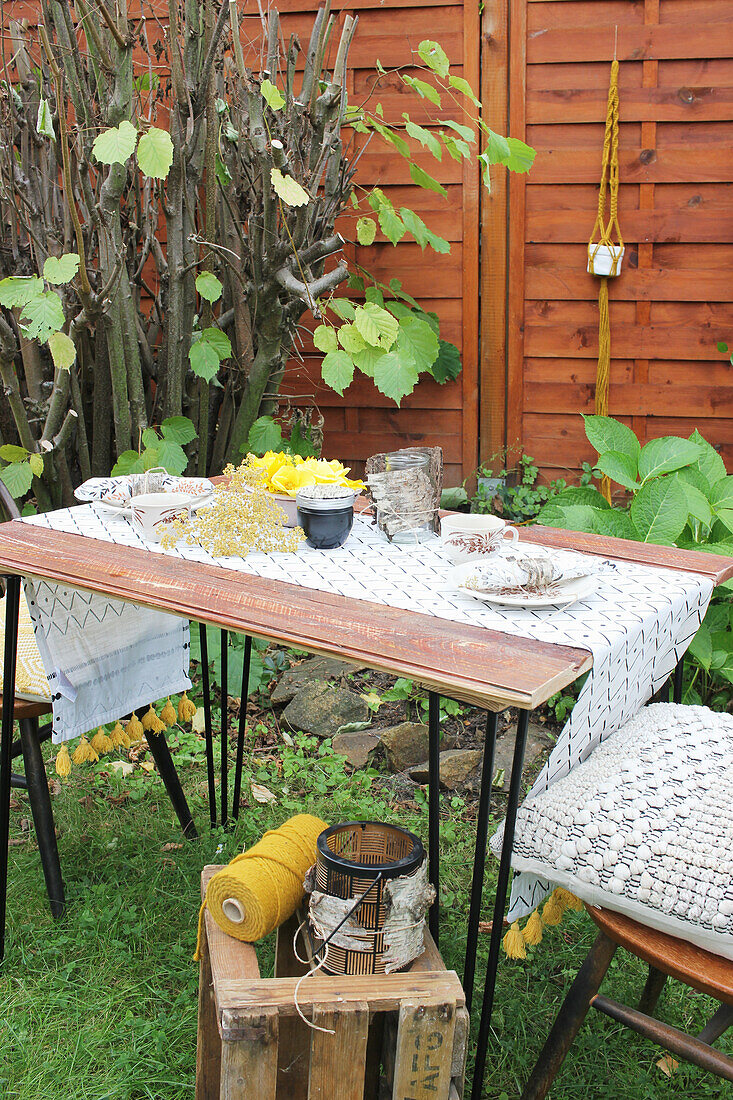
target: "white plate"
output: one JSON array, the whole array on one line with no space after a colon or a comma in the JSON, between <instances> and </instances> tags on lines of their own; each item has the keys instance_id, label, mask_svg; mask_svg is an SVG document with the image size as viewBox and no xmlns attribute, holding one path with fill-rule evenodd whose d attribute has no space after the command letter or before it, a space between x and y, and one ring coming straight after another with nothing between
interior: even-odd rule
<instances>
[{"instance_id":1,"label":"white plate","mask_svg":"<svg viewBox=\"0 0 733 1100\"><path fill-rule=\"evenodd\" d=\"M569 606L583 599L595 589L595 580L591 577L584 577L558 582L552 593L539 595L530 593L506 595L495 593L480 592L464 586L465 578L473 574L476 568L475 562L467 562L451 570L450 579L453 587L461 593L491 605L529 609L534 609Z\"/></svg>"},{"instance_id":2,"label":"white plate","mask_svg":"<svg viewBox=\"0 0 733 1100\"><path fill-rule=\"evenodd\" d=\"M117 477L89 479L75 490L75 497L82 502L94 502L100 507L116 512L123 510L128 504L131 498L131 482L127 475ZM190 494L190 506L198 506L210 500L213 495L214 486L208 479L179 477L166 474L160 492L181 492Z\"/></svg>"}]
</instances>

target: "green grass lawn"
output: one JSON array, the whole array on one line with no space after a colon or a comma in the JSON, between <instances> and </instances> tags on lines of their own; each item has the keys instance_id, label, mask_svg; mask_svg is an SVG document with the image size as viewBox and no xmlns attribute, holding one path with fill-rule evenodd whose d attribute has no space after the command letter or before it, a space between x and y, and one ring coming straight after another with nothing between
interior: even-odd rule
<instances>
[{"instance_id":1,"label":"green grass lawn","mask_svg":"<svg viewBox=\"0 0 733 1100\"><path fill-rule=\"evenodd\" d=\"M176 758L202 838L184 845L159 777L139 769L125 781L108 771L109 757L93 767L76 767L53 799L68 902L65 918L54 924L48 911L37 849L21 822L30 815L26 797L14 792L10 878L7 953L0 971L0 1096L5 1100L183 1100L194 1095L198 967L191 961L195 944L200 870L205 863L224 862L295 812L313 812L331 822L370 816L398 822L426 837L427 817L420 807L408 811L385 795L374 771L347 775L340 758L304 739L276 754L248 758L249 774L278 796L274 805L247 805L234 832L209 831L200 744L193 734L178 734ZM594 927L584 914L570 914L523 963L502 962L485 1095L493 1100L518 1096L567 986L593 939ZM693 1068L684 1068L670 1081L653 1066L660 1053L653 1046L595 1013L581 1032L551 1095L562 1100L661 1100L670 1096L695 1100L733 1095L731 1087ZM462 972L474 829L472 814L459 799L445 801L442 826L443 952L447 965ZM710 1000L672 984L659 1005L663 1018L681 1027L698 1029L713 1009ZM644 980L643 966L619 951L605 988L612 996L632 1003ZM265 942L260 953L263 975L270 973L273 944ZM489 917L494 861L487 878L485 915ZM481 945L484 960L489 937Z\"/></svg>"}]
</instances>

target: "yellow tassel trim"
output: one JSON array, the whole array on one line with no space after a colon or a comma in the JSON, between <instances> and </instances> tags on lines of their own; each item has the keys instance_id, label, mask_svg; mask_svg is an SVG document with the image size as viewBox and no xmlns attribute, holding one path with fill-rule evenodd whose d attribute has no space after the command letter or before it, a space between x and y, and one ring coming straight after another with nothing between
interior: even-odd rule
<instances>
[{"instance_id":1,"label":"yellow tassel trim","mask_svg":"<svg viewBox=\"0 0 733 1100\"><path fill-rule=\"evenodd\" d=\"M269 831L251 848L236 857L210 879L200 911L195 959L200 956L204 914L207 907L214 920L225 933L241 941L255 942L279 926L293 914L303 898L305 874L315 861L317 837L328 826L321 819L302 813L290 819L277 829ZM232 922L224 911L224 903L232 898L244 916L242 922Z\"/></svg>"},{"instance_id":2,"label":"yellow tassel trim","mask_svg":"<svg viewBox=\"0 0 733 1100\"><path fill-rule=\"evenodd\" d=\"M102 727L99 727L92 739L91 746L95 752L101 755L111 751L113 747L113 742Z\"/></svg>"},{"instance_id":3,"label":"yellow tassel trim","mask_svg":"<svg viewBox=\"0 0 733 1100\"><path fill-rule=\"evenodd\" d=\"M506 954L509 958L520 959L526 959L526 954L525 941L521 930L518 921L515 921L505 935L503 939L503 947Z\"/></svg>"},{"instance_id":4,"label":"yellow tassel trim","mask_svg":"<svg viewBox=\"0 0 733 1100\"><path fill-rule=\"evenodd\" d=\"M171 702L170 697L168 697L165 704L162 709L160 715L160 719L169 727L175 724L177 720L177 716L176 711Z\"/></svg>"},{"instance_id":5,"label":"yellow tassel trim","mask_svg":"<svg viewBox=\"0 0 733 1100\"><path fill-rule=\"evenodd\" d=\"M131 744L139 742L142 738L145 729L134 711L131 717L125 727L125 731Z\"/></svg>"},{"instance_id":6,"label":"yellow tassel trim","mask_svg":"<svg viewBox=\"0 0 733 1100\"><path fill-rule=\"evenodd\" d=\"M541 942L543 934L543 924L539 913L536 909L530 916L523 930L523 934L526 945L535 946Z\"/></svg>"},{"instance_id":7,"label":"yellow tassel trim","mask_svg":"<svg viewBox=\"0 0 733 1100\"><path fill-rule=\"evenodd\" d=\"M157 734L164 732L167 727L159 718L151 704L148 711L142 718L142 726L145 731L151 732Z\"/></svg>"},{"instance_id":8,"label":"yellow tassel trim","mask_svg":"<svg viewBox=\"0 0 733 1100\"><path fill-rule=\"evenodd\" d=\"M66 744L63 744L57 755L55 762L55 773L61 777L68 777L71 771L71 761Z\"/></svg>"},{"instance_id":9,"label":"yellow tassel trim","mask_svg":"<svg viewBox=\"0 0 733 1100\"><path fill-rule=\"evenodd\" d=\"M560 924L566 905L558 893L556 889L546 901L542 911L542 921L547 926L555 926Z\"/></svg>"},{"instance_id":10,"label":"yellow tassel trim","mask_svg":"<svg viewBox=\"0 0 733 1100\"><path fill-rule=\"evenodd\" d=\"M96 762L99 758L97 752L87 740L85 735L82 735L81 739L72 757L73 763L78 764L89 762Z\"/></svg>"},{"instance_id":11,"label":"yellow tassel trim","mask_svg":"<svg viewBox=\"0 0 733 1100\"><path fill-rule=\"evenodd\" d=\"M185 690L178 702L178 717L180 722L187 722L191 720L195 714L197 709L196 705L189 699Z\"/></svg>"},{"instance_id":12,"label":"yellow tassel trim","mask_svg":"<svg viewBox=\"0 0 733 1100\"><path fill-rule=\"evenodd\" d=\"M126 749L130 747L130 740L120 721L118 720L111 734L111 740L113 747L118 748Z\"/></svg>"},{"instance_id":13,"label":"yellow tassel trim","mask_svg":"<svg viewBox=\"0 0 733 1100\"><path fill-rule=\"evenodd\" d=\"M574 911L581 911L583 908L583 901L564 888L558 887L556 891L565 907Z\"/></svg>"}]
</instances>

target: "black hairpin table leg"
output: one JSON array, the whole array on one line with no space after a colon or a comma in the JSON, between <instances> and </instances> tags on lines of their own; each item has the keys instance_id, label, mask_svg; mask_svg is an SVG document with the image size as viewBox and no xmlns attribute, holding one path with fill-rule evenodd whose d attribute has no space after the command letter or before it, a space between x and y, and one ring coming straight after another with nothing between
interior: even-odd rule
<instances>
[{"instance_id":1,"label":"black hairpin table leg","mask_svg":"<svg viewBox=\"0 0 733 1100\"><path fill-rule=\"evenodd\" d=\"M164 733L154 733L150 730L147 735L147 740L156 765L184 834L187 839L195 839L198 834L175 766Z\"/></svg>"},{"instance_id":2,"label":"black hairpin table leg","mask_svg":"<svg viewBox=\"0 0 733 1100\"><path fill-rule=\"evenodd\" d=\"M504 913L511 871L511 861L517 812L521 790L521 782L529 716L529 711L520 710L519 715L500 861L487 968L478 1036L474 1075L470 1100L480 1100L486 1064L487 1048L503 928Z\"/></svg>"},{"instance_id":3,"label":"black hairpin table leg","mask_svg":"<svg viewBox=\"0 0 733 1100\"><path fill-rule=\"evenodd\" d=\"M13 734L15 686L20 590L20 576L12 575L7 578L5 605L5 633L2 719L0 741L0 960L4 958L6 908L7 898L10 810L11 754Z\"/></svg>"},{"instance_id":4,"label":"black hairpin table leg","mask_svg":"<svg viewBox=\"0 0 733 1100\"><path fill-rule=\"evenodd\" d=\"M674 670L673 693L673 702L679 705L682 701L683 687L684 659L684 655L678 662Z\"/></svg>"},{"instance_id":5,"label":"black hairpin table leg","mask_svg":"<svg viewBox=\"0 0 733 1100\"><path fill-rule=\"evenodd\" d=\"M435 900L429 911L429 930L437 947L439 944L439 884L440 880L439 867L440 824L439 819L440 808L439 775L439 712L440 697L436 692L429 692L429 730L428 777L429 781L428 796L428 860L429 880L436 890Z\"/></svg>"},{"instance_id":6,"label":"black hairpin table leg","mask_svg":"<svg viewBox=\"0 0 733 1100\"><path fill-rule=\"evenodd\" d=\"M211 827L216 826L217 816L214 773L213 739L211 715L211 704L207 636L206 627L202 622L199 627L200 631L200 644L202 673L206 755L207 767L208 793Z\"/></svg>"},{"instance_id":7,"label":"black hairpin table leg","mask_svg":"<svg viewBox=\"0 0 733 1100\"><path fill-rule=\"evenodd\" d=\"M251 637L247 634L245 641L238 726L232 809L232 816L234 820L238 820L240 799L246 724L246 720L252 641Z\"/></svg>"},{"instance_id":8,"label":"black hairpin table leg","mask_svg":"<svg viewBox=\"0 0 733 1100\"><path fill-rule=\"evenodd\" d=\"M487 715L478 811L475 852L469 914L467 943L463 983L466 999L466 1006L470 1012L474 984L478 939L478 930L481 908L487 846L490 803L493 780L496 736L498 723L498 715L490 710Z\"/></svg>"},{"instance_id":9,"label":"black hairpin table leg","mask_svg":"<svg viewBox=\"0 0 733 1100\"><path fill-rule=\"evenodd\" d=\"M221 709L220 728L220 768L221 772L220 785L221 819L222 826L226 826L228 821L228 634L227 630L222 630L220 637L221 648L220 661L220 677L221 681L220 702Z\"/></svg>"}]
</instances>

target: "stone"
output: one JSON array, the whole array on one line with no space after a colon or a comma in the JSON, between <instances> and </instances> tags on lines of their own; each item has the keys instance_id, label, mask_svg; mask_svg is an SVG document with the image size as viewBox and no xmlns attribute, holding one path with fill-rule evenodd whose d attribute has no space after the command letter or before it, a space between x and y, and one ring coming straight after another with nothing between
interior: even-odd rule
<instances>
[{"instance_id":1,"label":"stone","mask_svg":"<svg viewBox=\"0 0 733 1100\"><path fill-rule=\"evenodd\" d=\"M515 724L510 724L508 730L497 739L494 762L493 790L508 790L509 786L514 751L516 728ZM533 770L542 757L551 747L553 743L544 726L530 720L528 727L523 769L524 773Z\"/></svg>"},{"instance_id":2,"label":"stone","mask_svg":"<svg viewBox=\"0 0 733 1100\"><path fill-rule=\"evenodd\" d=\"M303 686L294 697L282 713L282 718L291 729L314 735L320 738L334 737L342 726L358 722L367 722L370 718L370 710L362 696L345 687L317 681Z\"/></svg>"},{"instance_id":3,"label":"stone","mask_svg":"<svg viewBox=\"0 0 733 1100\"><path fill-rule=\"evenodd\" d=\"M333 658L325 657L313 657L294 665L283 673L271 696L271 701L276 704L289 703L301 689L310 683L323 682L340 678L348 673L356 671L360 667Z\"/></svg>"},{"instance_id":4,"label":"stone","mask_svg":"<svg viewBox=\"0 0 733 1100\"><path fill-rule=\"evenodd\" d=\"M380 739L376 734L365 731L339 733L333 738L332 747L335 752L346 757L348 763L354 768L364 768L368 762L370 754L380 745Z\"/></svg>"},{"instance_id":5,"label":"stone","mask_svg":"<svg viewBox=\"0 0 733 1100\"><path fill-rule=\"evenodd\" d=\"M420 763L425 760L429 752L429 733L427 724L406 721L397 725L385 728L379 731L381 743L385 750L391 772L401 772L412 766Z\"/></svg>"},{"instance_id":6,"label":"stone","mask_svg":"<svg viewBox=\"0 0 733 1100\"><path fill-rule=\"evenodd\" d=\"M452 749L439 753L439 774L441 787L450 790L455 790L463 786L478 773L483 755L481 750L475 749ZM419 783L427 783L429 778L428 763L424 762L417 766L409 769L410 778Z\"/></svg>"}]
</instances>

